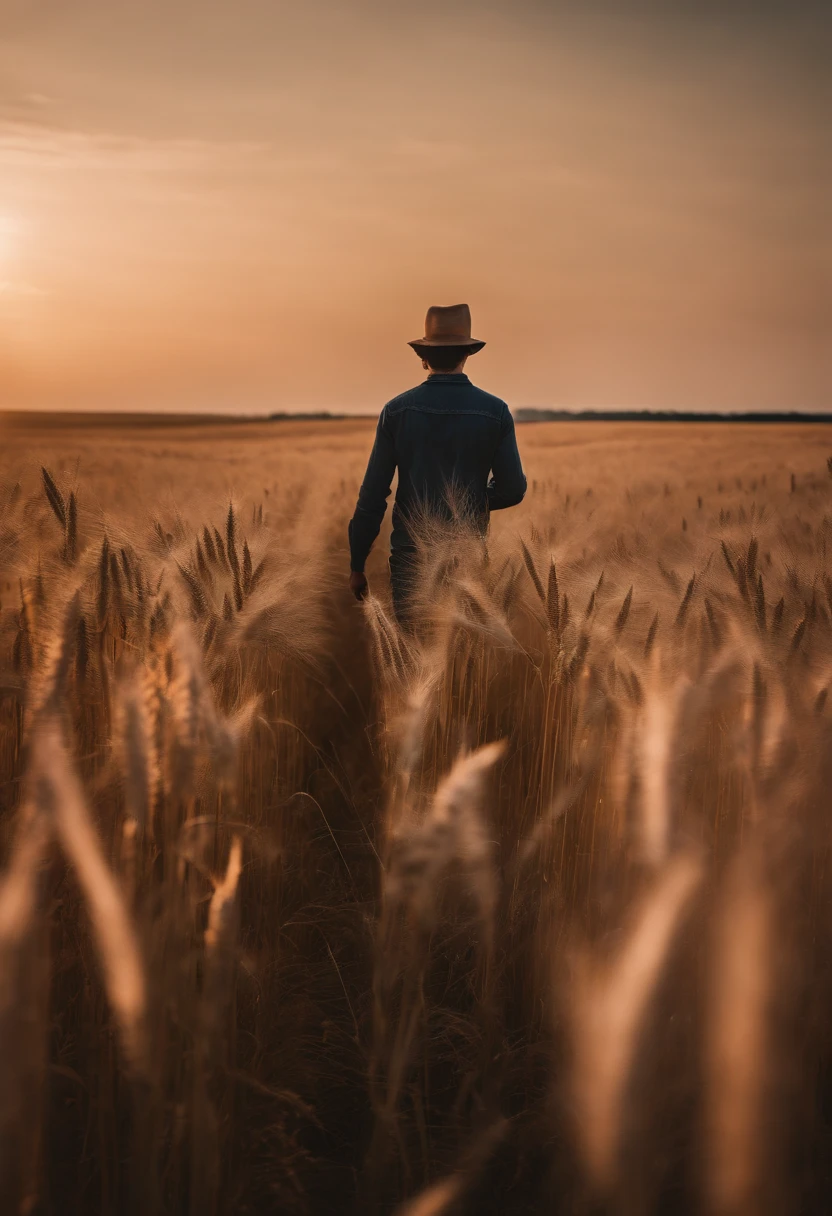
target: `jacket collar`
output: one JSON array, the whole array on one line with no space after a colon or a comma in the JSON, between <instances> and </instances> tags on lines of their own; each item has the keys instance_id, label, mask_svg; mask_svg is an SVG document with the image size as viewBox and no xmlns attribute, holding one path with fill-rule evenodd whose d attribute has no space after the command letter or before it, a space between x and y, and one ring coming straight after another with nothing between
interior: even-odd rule
<instances>
[{"instance_id":1,"label":"jacket collar","mask_svg":"<svg viewBox=\"0 0 832 1216\"><path fill-rule=\"evenodd\" d=\"M429 384L443 383L450 384L465 384L470 383L469 377L464 373L433 373L427 377L424 383Z\"/></svg>"}]
</instances>

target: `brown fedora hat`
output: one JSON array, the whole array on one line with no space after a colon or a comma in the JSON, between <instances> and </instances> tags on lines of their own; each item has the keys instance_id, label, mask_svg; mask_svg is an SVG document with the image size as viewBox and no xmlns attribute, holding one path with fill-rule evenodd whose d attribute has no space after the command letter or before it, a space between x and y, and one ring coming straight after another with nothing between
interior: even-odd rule
<instances>
[{"instance_id":1,"label":"brown fedora hat","mask_svg":"<svg viewBox=\"0 0 832 1216\"><path fill-rule=\"evenodd\" d=\"M471 338L471 314L467 303L450 306L431 306L426 314L424 338L412 340L408 344L418 352L421 348L436 347L455 347L466 348L468 354L475 354L484 347L485 342Z\"/></svg>"}]
</instances>

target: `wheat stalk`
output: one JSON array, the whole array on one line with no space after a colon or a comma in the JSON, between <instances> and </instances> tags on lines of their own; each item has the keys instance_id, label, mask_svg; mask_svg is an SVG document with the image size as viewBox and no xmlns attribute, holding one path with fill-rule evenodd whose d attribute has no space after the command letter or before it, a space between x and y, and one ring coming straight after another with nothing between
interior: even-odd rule
<instances>
[{"instance_id":1,"label":"wheat stalk","mask_svg":"<svg viewBox=\"0 0 832 1216\"><path fill-rule=\"evenodd\" d=\"M587 1171L599 1191L608 1193L614 1186L619 1168L625 1088L633 1065L638 1035L683 913L701 880L701 865L691 856L681 855L669 861L637 911L620 950L608 963L597 963L584 953L576 956L570 1013L574 1057L572 1081L573 1106L580 1146Z\"/></svg>"},{"instance_id":2,"label":"wheat stalk","mask_svg":"<svg viewBox=\"0 0 832 1216\"><path fill-rule=\"evenodd\" d=\"M769 1052L767 1009L771 997L770 944L775 928L769 896L745 858L736 859L727 879L718 919L714 923L706 1037L706 1135L708 1155L707 1189L712 1211L722 1215L759 1212L762 1198L760 1173L765 1151L760 1135L761 1113L765 1103L764 1065Z\"/></svg>"},{"instance_id":3,"label":"wheat stalk","mask_svg":"<svg viewBox=\"0 0 832 1216\"><path fill-rule=\"evenodd\" d=\"M33 781L37 803L50 818L63 850L75 869L89 912L109 1000L117 1021L127 1064L133 1070L143 1072L147 1066L146 989L144 970L137 939L116 881L104 858L99 839L91 821L82 790L64 745L59 724L55 716L45 716L38 724L33 741Z\"/></svg>"}]
</instances>

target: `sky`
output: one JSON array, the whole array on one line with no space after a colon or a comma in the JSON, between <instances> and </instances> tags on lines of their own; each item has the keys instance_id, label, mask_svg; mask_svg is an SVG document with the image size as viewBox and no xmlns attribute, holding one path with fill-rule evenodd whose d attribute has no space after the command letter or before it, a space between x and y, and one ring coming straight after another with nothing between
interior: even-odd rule
<instances>
[{"instance_id":1,"label":"sky","mask_svg":"<svg viewBox=\"0 0 832 1216\"><path fill-rule=\"evenodd\" d=\"M832 5L766 0L582 0L349 0L0 0L0 409L377 412L385 400L425 377L406 341L420 335L429 304L470 303L474 335L488 344L466 367L473 380L516 406L832 410Z\"/></svg>"}]
</instances>

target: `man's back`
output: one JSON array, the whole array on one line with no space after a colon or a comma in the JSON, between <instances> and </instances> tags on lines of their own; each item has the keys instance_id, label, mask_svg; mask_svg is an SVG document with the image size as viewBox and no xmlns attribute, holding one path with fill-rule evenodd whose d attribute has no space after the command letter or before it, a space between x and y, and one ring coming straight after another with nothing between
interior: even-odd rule
<instances>
[{"instance_id":1,"label":"man's back","mask_svg":"<svg viewBox=\"0 0 832 1216\"><path fill-rule=\"evenodd\" d=\"M399 470L391 543L394 555L413 548L413 542L407 523L426 510L447 517L450 513L450 501L487 520L487 511L513 505L522 499L526 485L515 441L513 419L504 401L474 386L464 373L432 373L425 382L389 401L381 412L375 442L350 529L351 569L363 572L364 563L382 522L395 468Z\"/></svg>"}]
</instances>

